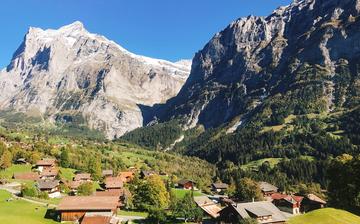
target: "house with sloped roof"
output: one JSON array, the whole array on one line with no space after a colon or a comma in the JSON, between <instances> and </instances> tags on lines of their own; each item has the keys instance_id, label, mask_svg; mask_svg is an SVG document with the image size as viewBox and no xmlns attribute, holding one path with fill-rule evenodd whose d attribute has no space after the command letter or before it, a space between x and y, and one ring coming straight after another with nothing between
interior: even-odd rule
<instances>
[{"instance_id":1,"label":"house with sloped roof","mask_svg":"<svg viewBox=\"0 0 360 224\"><path fill-rule=\"evenodd\" d=\"M111 213L107 212L87 212L89 213L85 213L85 214L81 221L81 224L117 224L119 223L119 219L113 216Z\"/></svg>"},{"instance_id":2,"label":"house with sloped roof","mask_svg":"<svg viewBox=\"0 0 360 224\"><path fill-rule=\"evenodd\" d=\"M191 180L185 179L181 179L183 180L178 181L178 188L186 189L187 190L196 189L196 182L195 182Z\"/></svg>"},{"instance_id":3,"label":"house with sloped roof","mask_svg":"<svg viewBox=\"0 0 360 224\"><path fill-rule=\"evenodd\" d=\"M285 212L295 215L301 214L300 213L301 203L303 199L303 196L289 195L279 193L275 193L271 195L271 199L272 203L282 211Z\"/></svg>"},{"instance_id":4,"label":"house with sloped roof","mask_svg":"<svg viewBox=\"0 0 360 224\"><path fill-rule=\"evenodd\" d=\"M260 202L239 203L233 204L225 208L218 213L220 214L219 219L220 223L224 224L231 223L239 223L241 220L249 218L256 219L259 224L285 224L287 219L283 213L273 204L267 201L258 201Z\"/></svg>"},{"instance_id":5,"label":"house with sloped roof","mask_svg":"<svg viewBox=\"0 0 360 224\"><path fill-rule=\"evenodd\" d=\"M212 191L215 192L219 193L221 192L225 192L228 188L229 187L228 184L224 183L212 183L211 188Z\"/></svg>"},{"instance_id":6,"label":"house with sloped roof","mask_svg":"<svg viewBox=\"0 0 360 224\"><path fill-rule=\"evenodd\" d=\"M36 164L35 166L37 170L40 170L38 171L43 172L43 170L52 168L56 166L56 161L57 160L48 158L44 158L40 160L39 160Z\"/></svg>"},{"instance_id":7,"label":"house with sloped roof","mask_svg":"<svg viewBox=\"0 0 360 224\"><path fill-rule=\"evenodd\" d=\"M320 209L326 207L327 202L323 199L322 199L314 194L308 194L304 196L301 206L301 212L308 212L313 210Z\"/></svg>"},{"instance_id":8,"label":"house with sloped roof","mask_svg":"<svg viewBox=\"0 0 360 224\"><path fill-rule=\"evenodd\" d=\"M122 189L123 187L123 183L124 183L122 178L120 177L106 177L104 181L104 188L108 190L115 189Z\"/></svg>"},{"instance_id":9,"label":"house with sloped roof","mask_svg":"<svg viewBox=\"0 0 360 224\"><path fill-rule=\"evenodd\" d=\"M56 209L59 212L61 221L75 222L76 221L78 222L84 219L86 213L108 213L108 216L113 217L115 216L119 203L118 197L112 197L82 196L70 196L62 199L60 203Z\"/></svg>"},{"instance_id":10,"label":"house with sloped roof","mask_svg":"<svg viewBox=\"0 0 360 224\"><path fill-rule=\"evenodd\" d=\"M58 180L51 180L47 179L45 180L38 180L36 183L36 185L39 190L48 194L49 198L59 198L61 197L60 188L60 181Z\"/></svg>"},{"instance_id":11,"label":"house with sloped roof","mask_svg":"<svg viewBox=\"0 0 360 224\"><path fill-rule=\"evenodd\" d=\"M278 188L275 186L267 182L259 182L259 186L262 192L264 197L269 197L273 194L278 192Z\"/></svg>"},{"instance_id":12,"label":"house with sloped roof","mask_svg":"<svg viewBox=\"0 0 360 224\"><path fill-rule=\"evenodd\" d=\"M90 182L91 180L91 174L89 173L77 173L73 179L75 181Z\"/></svg>"},{"instance_id":13,"label":"house with sloped roof","mask_svg":"<svg viewBox=\"0 0 360 224\"><path fill-rule=\"evenodd\" d=\"M44 169L43 170L40 174L40 179L46 179L55 180L57 176L59 173L59 169L55 167L53 167Z\"/></svg>"},{"instance_id":14,"label":"house with sloped roof","mask_svg":"<svg viewBox=\"0 0 360 224\"><path fill-rule=\"evenodd\" d=\"M28 172L24 173L16 173L13 175L13 179L20 180L30 180L35 181L40 179L40 175L36 172Z\"/></svg>"},{"instance_id":15,"label":"house with sloped roof","mask_svg":"<svg viewBox=\"0 0 360 224\"><path fill-rule=\"evenodd\" d=\"M134 172L132 171L122 171L124 172L120 172L118 173L118 177L120 177L123 182L126 183L130 182L135 176Z\"/></svg>"},{"instance_id":16,"label":"house with sloped roof","mask_svg":"<svg viewBox=\"0 0 360 224\"><path fill-rule=\"evenodd\" d=\"M221 207L215 203L211 199L206 196L197 196L193 198L198 207L202 209L206 215L210 216L210 217L215 219L216 218L219 216L219 212L221 211Z\"/></svg>"},{"instance_id":17,"label":"house with sloped roof","mask_svg":"<svg viewBox=\"0 0 360 224\"><path fill-rule=\"evenodd\" d=\"M103 170L102 172L102 176L105 177L112 177L114 174L113 170Z\"/></svg>"}]
</instances>

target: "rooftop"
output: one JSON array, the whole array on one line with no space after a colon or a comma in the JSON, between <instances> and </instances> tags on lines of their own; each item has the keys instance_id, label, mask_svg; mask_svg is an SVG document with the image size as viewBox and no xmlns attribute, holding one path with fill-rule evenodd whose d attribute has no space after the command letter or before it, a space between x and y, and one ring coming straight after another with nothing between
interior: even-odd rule
<instances>
[{"instance_id":1,"label":"rooftop","mask_svg":"<svg viewBox=\"0 0 360 224\"><path fill-rule=\"evenodd\" d=\"M104 182L105 184L105 188L109 189L114 188L122 188L123 186L123 179L119 177L107 177Z\"/></svg>"},{"instance_id":2,"label":"rooftop","mask_svg":"<svg viewBox=\"0 0 360 224\"><path fill-rule=\"evenodd\" d=\"M57 187L58 185L59 187L59 181L57 180L38 180L37 183L38 188L41 190L52 189Z\"/></svg>"},{"instance_id":3,"label":"rooftop","mask_svg":"<svg viewBox=\"0 0 360 224\"><path fill-rule=\"evenodd\" d=\"M265 182L259 182L260 189L264 192L278 191L278 188L275 186L269 183Z\"/></svg>"},{"instance_id":4,"label":"rooftop","mask_svg":"<svg viewBox=\"0 0 360 224\"><path fill-rule=\"evenodd\" d=\"M112 176L113 174L113 170L103 170L102 173L103 176Z\"/></svg>"},{"instance_id":5,"label":"rooftop","mask_svg":"<svg viewBox=\"0 0 360 224\"><path fill-rule=\"evenodd\" d=\"M286 221L286 217L283 214L275 205L270 202L266 201L259 201L261 202L240 203L233 205L232 206L242 218L250 218L250 213L259 217L260 216L267 216L271 215L272 219L271 220L260 222L263 223L269 223L282 222Z\"/></svg>"},{"instance_id":6,"label":"rooftop","mask_svg":"<svg viewBox=\"0 0 360 224\"><path fill-rule=\"evenodd\" d=\"M39 180L40 178L38 173L34 172L28 172L26 173L15 173L13 176L14 179L27 180Z\"/></svg>"},{"instance_id":7,"label":"rooftop","mask_svg":"<svg viewBox=\"0 0 360 224\"><path fill-rule=\"evenodd\" d=\"M38 166L54 166L56 162L56 160L54 159L43 159L39 160L36 164Z\"/></svg>"},{"instance_id":8,"label":"rooftop","mask_svg":"<svg viewBox=\"0 0 360 224\"><path fill-rule=\"evenodd\" d=\"M87 173L79 173L75 175L74 180L74 181L85 180L91 180L91 174Z\"/></svg>"},{"instance_id":9,"label":"rooftop","mask_svg":"<svg viewBox=\"0 0 360 224\"><path fill-rule=\"evenodd\" d=\"M190 182L195 184L195 182L191 180L185 179L183 179L179 181L178 184L183 185Z\"/></svg>"},{"instance_id":10,"label":"rooftop","mask_svg":"<svg viewBox=\"0 0 360 224\"><path fill-rule=\"evenodd\" d=\"M117 197L110 196L106 197L86 196L70 196L62 199L62 200L57 208L58 211L72 211L76 210L85 211L105 211L110 210L108 211L114 210L118 207L119 198Z\"/></svg>"},{"instance_id":11,"label":"rooftop","mask_svg":"<svg viewBox=\"0 0 360 224\"><path fill-rule=\"evenodd\" d=\"M213 183L212 186L217 189L227 189L228 188L228 184L224 183Z\"/></svg>"}]
</instances>

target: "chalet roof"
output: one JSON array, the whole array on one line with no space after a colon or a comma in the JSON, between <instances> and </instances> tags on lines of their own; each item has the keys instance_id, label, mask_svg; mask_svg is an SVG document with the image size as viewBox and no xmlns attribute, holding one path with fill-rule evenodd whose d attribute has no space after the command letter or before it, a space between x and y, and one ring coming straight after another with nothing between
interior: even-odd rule
<instances>
[{"instance_id":1,"label":"chalet roof","mask_svg":"<svg viewBox=\"0 0 360 224\"><path fill-rule=\"evenodd\" d=\"M122 188L123 186L123 182L122 178L118 177L106 177L104 182L105 184L105 188L107 189L118 188Z\"/></svg>"},{"instance_id":2,"label":"chalet roof","mask_svg":"<svg viewBox=\"0 0 360 224\"><path fill-rule=\"evenodd\" d=\"M85 213L84 217L82 220L81 224L110 224L112 220L112 212L89 212Z\"/></svg>"},{"instance_id":3,"label":"chalet roof","mask_svg":"<svg viewBox=\"0 0 360 224\"><path fill-rule=\"evenodd\" d=\"M91 174L87 173L79 173L75 175L74 180L74 181L87 180L91 180Z\"/></svg>"},{"instance_id":4,"label":"chalet roof","mask_svg":"<svg viewBox=\"0 0 360 224\"><path fill-rule=\"evenodd\" d=\"M190 182L194 184L197 183L191 180L185 179L181 179L183 180L178 181L178 184L183 185Z\"/></svg>"},{"instance_id":5,"label":"chalet roof","mask_svg":"<svg viewBox=\"0 0 360 224\"><path fill-rule=\"evenodd\" d=\"M56 162L56 160L54 159L50 159L46 158L48 159L43 159L39 160L36 164L36 166L54 166Z\"/></svg>"},{"instance_id":6,"label":"chalet roof","mask_svg":"<svg viewBox=\"0 0 360 224\"><path fill-rule=\"evenodd\" d=\"M228 184L224 183L214 183L212 184L213 188L218 189L227 189L228 188Z\"/></svg>"},{"instance_id":7,"label":"chalet roof","mask_svg":"<svg viewBox=\"0 0 360 224\"><path fill-rule=\"evenodd\" d=\"M266 201L259 201L261 202L240 203L239 203L235 205L231 205L238 214L243 218L250 218L250 214L248 213L251 213L257 216L266 216L271 215L272 219L268 221L264 221L261 223L269 223L282 222L286 221L286 217L283 214L275 205L270 202Z\"/></svg>"},{"instance_id":8,"label":"chalet roof","mask_svg":"<svg viewBox=\"0 0 360 224\"><path fill-rule=\"evenodd\" d=\"M81 211L109 211L114 210L116 209L118 205L119 199L118 197L107 197L85 196L70 196L62 199L60 203L57 208L58 211L72 211L76 210Z\"/></svg>"},{"instance_id":9,"label":"chalet roof","mask_svg":"<svg viewBox=\"0 0 360 224\"><path fill-rule=\"evenodd\" d=\"M114 196L118 197L118 198L124 194L124 190L122 189L110 189L112 190L102 191L96 191L94 194L94 196L103 197L110 196Z\"/></svg>"},{"instance_id":10,"label":"chalet roof","mask_svg":"<svg viewBox=\"0 0 360 224\"><path fill-rule=\"evenodd\" d=\"M308 199L312 201L318 202L318 203L322 204L326 204L327 202L319 197L313 194L309 194L305 197Z\"/></svg>"},{"instance_id":11,"label":"chalet roof","mask_svg":"<svg viewBox=\"0 0 360 224\"><path fill-rule=\"evenodd\" d=\"M141 173L142 175L146 177L146 176L150 176L156 174L156 172L154 171L150 171L142 170Z\"/></svg>"},{"instance_id":12,"label":"chalet roof","mask_svg":"<svg viewBox=\"0 0 360 224\"><path fill-rule=\"evenodd\" d=\"M269 183L265 182L259 182L260 189L264 192L269 192L273 191L277 192L278 190L279 189L275 186Z\"/></svg>"},{"instance_id":13,"label":"chalet roof","mask_svg":"<svg viewBox=\"0 0 360 224\"><path fill-rule=\"evenodd\" d=\"M273 213L264 208L259 206L260 207L253 207L245 208L246 211L251 213L253 214L257 217L269 216L273 215L271 214Z\"/></svg>"},{"instance_id":14,"label":"chalet roof","mask_svg":"<svg viewBox=\"0 0 360 224\"><path fill-rule=\"evenodd\" d=\"M210 216L214 218L216 218L220 215L218 213L222 210L220 209L222 208L217 205L210 199L206 196L196 196L198 197L194 197L194 200L197 205L205 212Z\"/></svg>"},{"instance_id":15,"label":"chalet roof","mask_svg":"<svg viewBox=\"0 0 360 224\"><path fill-rule=\"evenodd\" d=\"M59 180L38 180L37 183L38 188L41 190L53 189L54 188L58 186L59 186Z\"/></svg>"},{"instance_id":16,"label":"chalet roof","mask_svg":"<svg viewBox=\"0 0 360 224\"><path fill-rule=\"evenodd\" d=\"M50 169L45 169L41 172L40 176L43 177L49 177L53 176L54 177L58 175L59 171L57 168L52 168Z\"/></svg>"},{"instance_id":17,"label":"chalet roof","mask_svg":"<svg viewBox=\"0 0 360 224\"><path fill-rule=\"evenodd\" d=\"M279 193L275 193L271 195L271 199L274 200L285 200L293 204L301 202L303 199L303 197L302 196L288 195Z\"/></svg>"},{"instance_id":18,"label":"chalet roof","mask_svg":"<svg viewBox=\"0 0 360 224\"><path fill-rule=\"evenodd\" d=\"M194 199L195 203L199 205L200 206L208 204L214 204L214 203L211 199L206 196L198 196L194 197Z\"/></svg>"},{"instance_id":19,"label":"chalet roof","mask_svg":"<svg viewBox=\"0 0 360 224\"><path fill-rule=\"evenodd\" d=\"M25 180L39 180L40 178L39 174L35 172L28 172L26 173L15 173L13 176L14 179Z\"/></svg>"},{"instance_id":20,"label":"chalet roof","mask_svg":"<svg viewBox=\"0 0 360 224\"><path fill-rule=\"evenodd\" d=\"M113 176L113 170L103 170L102 172L102 176Z\"/></svg>"}]
</instances>

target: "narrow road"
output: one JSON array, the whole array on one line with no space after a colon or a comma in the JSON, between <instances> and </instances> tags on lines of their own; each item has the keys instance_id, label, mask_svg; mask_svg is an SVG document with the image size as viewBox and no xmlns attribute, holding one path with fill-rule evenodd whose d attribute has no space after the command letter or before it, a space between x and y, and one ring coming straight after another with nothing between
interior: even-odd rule
<instances>
[{"instance_id":1,"label":"narrow road","mask_svg":"<svg viewBox=\"0 0 360 224\"><path fill-rule=\"evenodd\" d=\"M117 216L121 222L131 221L136 220L142 220L146 218L139 216L129 216L117 215Z\"/></svg>"},{"instance_id":2,"label":"narrow road","mask_svg":"<svg viewBox=\"0 0 360 224\"><path fill-rule=\"evenodd\" d=\"M19 190L15 189L13 184L7 184L5 185L0 185L0 190L4 190L7 191L12 194L13 198L23 200L31 203L40 205L48 207L55 208L58 206L56 205L38 201L31 199L17 196L21 193Z\"/></svg>"}]
</instances>

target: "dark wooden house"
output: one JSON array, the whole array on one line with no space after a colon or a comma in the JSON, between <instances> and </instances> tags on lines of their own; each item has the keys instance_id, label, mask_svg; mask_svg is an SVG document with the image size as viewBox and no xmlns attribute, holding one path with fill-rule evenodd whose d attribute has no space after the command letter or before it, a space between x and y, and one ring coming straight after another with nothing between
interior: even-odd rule
<instances>
[{"instance_id":1,"label":"dark wooden house","mask_svg":"<svg viewBox=\"0 0 360 224\"><path fill-rule=\"evenodd\" d=\"M62 222L65 221L72 222L81 220L85 215L87 213L95 212L102 213L109 213L113 215L115 214L118 207L119 201L118 197L107 197L85 196L73 196L71 197L67 197L63 198L56 210L59 212Z\"/></svg>"}]
</instances>

